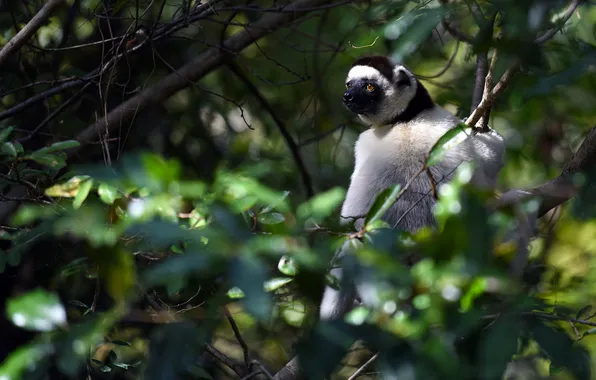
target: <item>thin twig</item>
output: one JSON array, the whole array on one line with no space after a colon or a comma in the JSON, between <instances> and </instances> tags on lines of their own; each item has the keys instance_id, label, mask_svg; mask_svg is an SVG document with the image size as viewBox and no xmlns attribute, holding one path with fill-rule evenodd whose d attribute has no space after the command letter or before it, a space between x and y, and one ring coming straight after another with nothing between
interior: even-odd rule
<instances>
[{"instance_id":1,"label":"thin twig","mask_svg":"<svg viewBox=\"0 0 596 380\"><path fill-rule=\"evenodd\" d=\"M558 31L561 30L566 23L571 17L575 11L580 5L582 1L580 0L572 0L572 1L565 14L556 22L559 22L561 26L557 26L549 30L539 37L534 40L534 44L540 44L545 42L553 38Z\"/></svg>"},{"instance_id":2,"label":"thin twig","mask_svg":"<svg viewBox=\"0 0 596 380\"><path fill-rule=\"evenodd\" d=\"M54 9L61 4L65 0L49 0L33 18L0 50L0 67L4 64L8 58L20 49L35 33L50 16Z\"/></svg>"},{"instance_id":3,"label":"thin twig","mask_svg":"<svg viewBox=\"0 0 596 380\"><path fill-rule=\"evenodd\" d=\"M516 63L505 72L495 87L489 92L485 94L482 100L466 121L466 124L474 128L480 119L493 104L498 96L502 93L510 82L513 77L520 69L520 64Z\"/></svg>"},{"instance_id":4,"label":"thin twig","mask_svg":"<svg viewBox=\"0 0 596 380\"><path fill-rule=\"evenodd\" d=\"M241 335L238 327L227 307L224 306L224 312L228 321L230 324L235 335L236 339L242 348L243 352L245 365L249 368L250 360L249 350L248 346L244 340Z\"/></svg>"},{"instance_id":5,"label":"thin twig","mask_svg":"<svg viewBox=\"0 0 596 380\"><path fill-rule=\"evenodd\" d=\"M596 327L596 322L588 321L570 317L551 314L535 311L530 312L524 312L518 313L525 316L534 316L540 318L551 320L561 321L565 321L583 325ZM495 319L501 317L503 313L488 315L481 317L483 319Z\"/></svg>"},{"instance_id":6,"label":"thin twig","mask_svg":"<svg viewBox=\"0 0 596 380\"><path fill-rule=\"evenodd\" d=\"M274 109L250 80L234 62L228 64L233 73L243 82L250 92L254 95L261 105L270 115L273 120L276 124L286 142L301 175L303 184L306 190L307 197L310 198L314 195L314 191L311 178L300 152L300 148L293 139L283 122Z\"/></svg>"},{"instance_id":7,"label":"thin twig","mask_svg":"<svg viewBox=\"0 0 596 380\"><path fill-rule=\"evenodd\" d=\"M307 14L304 10L325 3L325 0L297 0L284 7L284 13L274 14L267 14L241 32L235 34L218 46L209 48L190 62L181 67L177 72L168 75L150 87L123 102L109 113L89 126L78 135L76 139L81 142L81 146L69 150L67 155L71 156L84 147L87 141L92 140L99 132L104 133L106 129L111 130L118 128L124 123L133 121L136 115L151 106L159 104L180 90L188 87L189 81L195 81L217 68L223 63L230 60L239 52L260 38Z\"/></svg>"},{"instance_id":8,"label":"thin twig","mask_svg":"<svg viewBox=\"0 0 596 380\"><path fill-rule=\"evenodd\" d=\"M458 52L460 44L460 40L456 38L456 45L453 51L451 56L445 66L437 73L430 76L426 76L417 74L415 74L417 78L426 80L438 78L447 72L451 66Z\"/></svg>"},{"instance_id":9,"label":"thin twig","mask_svg":"<svg viewBox=\"0 0 596 380\"><path fill-rule=\"evenodd\" d=\"M354 380L371 364L376 360L379 355L379 353L377 353L374 355L356 371L346 380Z\"/></svg>"},{"instance_id":10,"label":"thin twig","mask_svg":"<svg viewBox=\"0 0 596 380\"><path fill-rule=\"evenodd\" d=\"M207 352L229 368L233 370L239 377L243 378L246 372L243 367L244 367L225 355L214 347L212 345L206 344L205 347Z\"/></svg>"}]
</instances>

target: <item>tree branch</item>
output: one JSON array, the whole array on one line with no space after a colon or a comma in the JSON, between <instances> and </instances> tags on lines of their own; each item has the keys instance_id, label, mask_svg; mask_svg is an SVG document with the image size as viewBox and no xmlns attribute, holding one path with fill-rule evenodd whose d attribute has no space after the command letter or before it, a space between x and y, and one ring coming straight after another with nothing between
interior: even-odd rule
<instances>
[{"instance_id":1,"label":"tree branch","mask_svg":"<svg viewBox=\"0 0 596 380\"><path fill-rule=\"evenodd\" d=\"M43 24L47 20L54 9L65 0L49 0L33 18L0 50L0 66L2 66L10 56L19 50Z\"/></svg>"},{"instance_id":2,"label":"tree branch","mask_svg":"<svg viewBox=\"0 0 596 380\"><path fill-rule=\"evenodd\" d=\"M105 116L81 132L76 138L81 143L79 147L69 150L68 154L71 156L78 151L99 134L119 128L122 124L132 121L138 112L142 112L149 107L159 104L177 92L185 88L192 82L197 80L218 67L255 41L272 32L283 27L294 20L308 14L304 10L329 2L326 0L297 0L282 8L283 12L266 14L259 20L242 31L225 40L221 46L211 48L200 54L197 58L181 67L177 72L170 74L152 86L122 103Z\"/></svg>"},{"instance_id":3,"label":"tree branch","mask_svg":"<svg viewBox=\"0 0 596 380\"><path fill-rule=\"evenodd\" d=\"M549 40L554 37L557 32L562 28L571 17L575 11L579 6L581 4L581 0L572 0L572 1L566 12L559 21L561 25L553 28L549 30L539 37L534 40L534 44L540 44L545 42Z\"/></svg>"},{"instance_id":4,"label":"tree branch","mask_svg":"<svg viewBox=\"0 0 596 380\"><path fill-rule=\"evenodd\" d=\"M235 63L231 62L228 65L234 73L246 86L249 90L256 98L262 107L268 112L280 131L288 146L291 152L297 167L301 174L303 183L307 193L307 197L311 198L314 194L311 177L302 158L299 147L293 139L282 120L278 116L273 108L257 88Z\"/></svg>"},{"instance_id":5,"label":"tree branch","mask_svg":"<svg viewBox=\"0 0 596 380\"><path fill-rule=\"evenodd\" d=\"M554 179L540 186L527 190L513 189L506 192L494 203L494 207L502 207L514 204L533 197L538 197L542 198L541 204L536 217L541 217L549 211L567 201L576 195L577 191L577 187L573 184L573 176L577 173L584 172L593 167L596 162L596 124L589 132L573 157L565 166L560 175Z\"/></svg>"},{"instance_id":6,"label":"tree branch","mask_svg":"<svg viewBox=\"0 0 596 380\"><path fill-rule=\"evenodd\" d=\"M480 103L468 118L465 123L474 128L481 117L485 115L488 110L493 104L498 96L503 92L513 77L520 69L519 63L516 63L505 72L497 84L490 92L486 92L483 97Z\"/></svg>"}]
</instances>

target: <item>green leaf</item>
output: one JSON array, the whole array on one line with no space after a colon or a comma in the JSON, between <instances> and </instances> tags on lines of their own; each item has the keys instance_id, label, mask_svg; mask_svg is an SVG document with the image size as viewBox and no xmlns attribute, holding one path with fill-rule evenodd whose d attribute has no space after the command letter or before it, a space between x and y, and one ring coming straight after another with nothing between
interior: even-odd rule
<instances>
[{"instance_id":1,"label":"green leaf","mask_svg":"<svg viewBox=\"0 0 596 380\"><path fill-rule=\"evenodd\" d=\"M35 366L42 366L44 361L51 355L54 353L53 345L45 343L35 343L24 346L22 346L13 351L2 363L0 367L0 379L21 379L23 374L29 369Z\"/></svg>"},{"instance_id":2,"label":"green leaf","mask_svg":"<svg viewBox=\"0 0 596 380\"><path fill-rule=\"evenodd\" d=\"M12 298L7 301L7 314L11 321L17 326L28 330L39 331L50 331L60 326L65 326L67 322L65 310L56 294L47 292L41 289L36 289L16 298Z\"/></svg>"},{"instance_id":3,"label":"green leaf","mask_svg":"<svg viewBox=\"0 0 596 380\"><path fill-rule=\"evenodd\" d=\"M541 320L535 320L530 329L532 336L551 360L551 366L560 367L564 367L571 371L575 379L582 380L590 380L590 357L584 347L574 344L574 342L564 331L557 327L544 325Z\"/></svg>"},{"instance_id":4,"label":"green leaf","mask_svg":"<svg viewBox=\"0 0 596 380\"><path fill-rule=\"evenodd\" d=\"M245 297L245 295L243 291L240 288L236 287L231 287L226 294L229 298L234 299L240 299Z\"/></svg>"},{"instance_id":5,"label":"green leaf","mask_svg":"<svg viewBox=\"0 0 596 380\"><path fill-rule=\"evenodd\" d=\"M294 276L298 273L298 268L295 262L291 257L287 256L284 256L279 260L278 265L278 270L282 273L288 276Z\"/></svg>"},{"instance_id":6,"label":"green leaf","mask_svg":"<svg viewBox=\"0 0 596 380\"><path fill-rule=\"evenodd\" d=\"M48 147L45 147L33 152L31 156L47 155L48 153L52 153L72 148L80 146L79 142L75 140L67 140L65 141L57 142Z\"/></svg>"},{"instance_id":7,"label":"green leaf","mask_svg":"<svg viewBox=\"0 0 596 380\"><path fill-rule=\"evenodd\" d=\"M73 202L73 207L76 209L80 208L80 207L87 197L93 185L93 181L92 179L88 179L82 183Z\"/></svg>"},{"instance_id":8,"label":"green leaf","mask_svg":"<svg viewBox=\"0 0 596 380\"><path fill-rule=\"evenodd\" d=\"M513 355L517 354L518 346L518 337L520 328L520 324L518 318L503 316L494 323L487 327L480 350L481 358L481 374L480 378L489 379L494 379L501 378L505 370Z\"/></svg>"},{"instance_id":9,"label":"green leaf","mask_svg":"<svg viewBox=\"0 0 596 380\"><path fill-rule=\"evenodd\" d=\"M274 278L267 280L264 284L264 288L266 292L269 292L274 291L278 289L291 282L292 282L293 279L288 277L280 277L278 278Z\"/></svg>"},{"instance_id":10,"label":"green leaf","mask_svg":"<svg viewBox=\"0 0 596 380\"><path fill-rule=\"evenodd\" d=\"M310 218L314 219L315 222L320 222L330 215L340 204L343 200L345 196L345 190L339 187L335 187L323 193L318 194L298 207L296 214L298 218L304 220Z\"/></svg>"},{"instance_id":11,"label":"green leaf","mask_svg":"<svg viewBox=\"0 0 596 380\"><path fill-rule=\"evenodd\" d=\"M401 186L398 184L396 184L382 191L376 198L368 213L366 218L365 225L367 225L370 223L374 223L382 218L387 211L395 202L398 198L400 194Z\"/></svg>"},{"instance_id":12,"label":"green leaf","mask_svg":"<svg viewBox=\"0 0 596 380\"><path fill-rule=\"evenodd\" d=\"M268 273L266 265L259 258L246 256L239 257L232 261L230 269L230 277L232 285L242 289L245 295L241 302L246 311L261 321L267 320L271 314L273 304L271 296L265 292L264 284L267 280Z\"/></svg>"},{"instance_id":13,"label":"green leaf","mask_svg":"<svg viewBox=\"0 0 596 380\"><path fill-rule=\"evenodd\" d=\"M35 154L27 157L27 158L45 166L58 170L66 166L65 155L51 154L43 154L39 155Z\"/></svg>"},{"instance_id":14,"label":"green leaf","mask_svg":"<svg viewBox=\"0 0 596 380\"><path fill-rule=\"evenodd\" d=\"M589 314L592 309L592 305L588 305L580 309L576 315L576 319L581 319Z\"/></svg>"},{"instance_id":15,"label":"green leaf","mask_svg":"<svg viewBox=\"0 0 596 380\"><path fill-rule=\"evenodd\" d=\"M45 190L45 194L52 197L75 197L79 193L81 184L88 180L91 177L87 176L74 176L66 182L62 184L57 184L50 187Z\"/></svg>"},{"instance_id":16,"label":"green leaf","mask_svg":"<svg viewBox=\"0 0 596 380\"><path fill-rule=\"evenodd\" d=\"M484 278L476 278L470 285L466 293L461 297L460 302L460 306L463 312L467 312L472 306L474 300L483 294L486 290L488 286L488 281Z\"/></svg>"},{"instance_id":17,"label":"green leaf","mask_svg":"<svg viewBox=\"0 0 596 380\"><path fill-rule=\"evenodd\" d=\"M457 126L447 131L444 135L440 137L430 150L426 163L427 166L432 166L438 164L443 158L448 151L465 140L471 134L471 128L463 123L459 123Z\"/></svg>"},{"instance_id":18,"label":"green leaf","mask_svg":"<svg viewBox=\"0 0 596 380\"><path fill-rule=\"evenodd\" d=\"M1 146L1 152L6 155L13 157L16 157L18 154L15 144L11 142L3 142Z\"/></svg>"},{"instance_id":19,"label":"green leaf","mask_svg":"<svg viewBox=\"0 0 596 380\"><path fill-rule=\"evenodd\" d=\"M115 200L119 198L118 190L116 188L109 185L105 183L101 183L98 188L98 194L100 198L104 203L109 204L113 204Z\"/></svg>"},{"instance_id":20,"label":"green leaf","mask_svg":"<svg viewBox=\"0 0 596 380\"><path fill-rule=\"evenodd\" d=\"M1 131L0 132L0 142L4 142L9 136L12 132L14 128L15 127L12 126L5 128Z\"/></svg>"},{"instance_id":21,"label":"green leaf","mask_svg":"<svg viewBox=\"0 0 596 380\"><path fill-rule=\"evenodd\" d=\"M394 49L391 56L396 62L403 62L405 57L413 53L418 47L430 34L437 25L448 12L449 6L440 6L442 7L414 9L401 16L394 21L388 23L384 29L385 38L389 40L397 40L393 43Z\"/></svg>"},{"instance_id":22,"label":"green leaf","mask_svg":"<svg viewBox=\"0 0 596 380\"><path fill-rule=\"evenodd\" d=\"M262 213L258 215L258 220L260 223L270 225L282 223L285 221L285 217L283 214L275 212L269 212L264 214Z\"/></svg>"}]
</instances>

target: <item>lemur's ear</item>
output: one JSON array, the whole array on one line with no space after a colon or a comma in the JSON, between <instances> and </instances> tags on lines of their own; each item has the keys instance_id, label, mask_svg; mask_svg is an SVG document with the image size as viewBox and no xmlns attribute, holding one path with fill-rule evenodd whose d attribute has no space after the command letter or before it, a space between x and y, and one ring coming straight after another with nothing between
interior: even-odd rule
<instances>
[{"instance_id":1,"label":"lemur's ear","mask_svg":"<svg viewBox=\"0 0 596 380\"><path fill-rule=\"evenodd\" d=\"M400 67L395 70L394 78L394 82L396 86L410 86L411 84L411 78L404 68Z\"/></svg>"}]
</instances>

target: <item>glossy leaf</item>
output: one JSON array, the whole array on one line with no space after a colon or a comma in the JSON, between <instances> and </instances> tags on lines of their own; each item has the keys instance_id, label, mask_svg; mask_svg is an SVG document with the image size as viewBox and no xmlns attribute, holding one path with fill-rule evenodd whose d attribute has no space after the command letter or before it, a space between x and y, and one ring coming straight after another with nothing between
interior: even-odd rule
<instances>
[{"instance_id":1,"label":"glossy leaf","mask_svg":"<svg viewBox=\"0 0 596 380\"><path fill-rule=\"evenodd\" d=\"M0 131L0 143L6 141L12 132L14 128L13 126L10 126L5 128Z\"/></svg>"},{"instance_id":2,"label":"glossy leaf","mask_svg":"<svg viewBox=\"0 0 596 380\"><path fill-rule=\"evenodd\" d=\"M81 184L73 202L73 207L76 209L80 208L83 203L86 199L93 185L93 181L92 179L88 179Z\"/></svg>"},{"instance_id":3,"label":"glossy leaf","mask_svg":"<svg viewBox=\"0 0 596 380\"><path fill-rule=\"evenodd\" d=\"M441 136L433 146L428 154L426 165L431 166L438 164L444 157L448 151L468 138L471 133L471 128L465 124L461 123L449 130L442 136Z\"/></svg>"},{"instance_id":4,"label":"glossy leaf","mask_svg":"<svg viewBox=\"0 0 596 380\"><path fill-rule=\"evenodd\" d=\"M12 323L19 327L29 330L38 331L50 331L62 326L65 326L67 322L65 310L57 296L44 290L38 289L18 297L7 300L7 314Z\"/></svg>"},{"instance_id":5,"label":"glossy leaf","mask_svg":"<svg viewBox=\"0 0 596 380\"><path fill-rule=\"evenodd\" d=\"M49 153L52 153L68 149L80 146L79 142L75 140L67 140L63 141L57 142L48 147L42 148L32 153L32 156L36 156L45 155Z\"/></svg>"},{"instance_id":6,"label":"glossy leaf","mask_svg":"<svg viewBox=\"0 0 596 380\"><path fill-rule=\"evenodd\" d=\"M269 212L264 214L260 213L258 216L258 221L263 224L279 224L284 222L285 218L283 214L274 212Z\"/></svg>"},{"instance_id":7,"label":"glossy leaf","mask_svg":"<svg viewBox=\"0 0 596 380\"><path fill-rule=\"evenodd\" d=\"M299 206L296 213L298 218L304 220L311 217L315 222L320 222L330 215L340 204L344 199L345 193L344 189L337 187L316 195L312 198Z\"/></svg>"},{"instance_id":8,"label":"glossy leaf","mask_svg":"<svg viewBox=\"0 0 596 380\"><path fill-rule=\"evenodd\" d=\"M115 200L119 198L118 190L116 188L109 185L105 183L101 183L98 187L98 194L100 198L104 203L109 204L113 204Z\"/></svg>"},{"instance_id":9,"label":"glossy leaf","mask_svg":"<svg viewBox=\"0 0 596 380\"><path fill-rule=\"evenodd\" d=\"M401 187L398 183L382 191L376 198L367 215L366 219L365 224L368 225L382 219L382 218L389 209L397 200L400 195Z\"/></svg>"}]
</instances>

